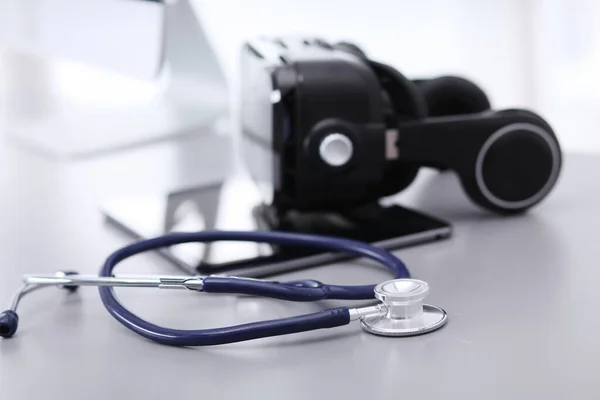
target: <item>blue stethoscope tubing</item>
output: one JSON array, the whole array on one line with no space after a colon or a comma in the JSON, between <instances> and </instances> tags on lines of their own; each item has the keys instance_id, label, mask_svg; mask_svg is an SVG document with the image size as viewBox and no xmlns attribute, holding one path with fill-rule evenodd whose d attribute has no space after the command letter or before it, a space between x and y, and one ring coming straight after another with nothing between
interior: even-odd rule
<instances>
[{"instance_id":1,"label":"blue stethoscope tubing","mask_svg":"<svg viewBox=\"0 0 600 400\"><path fill-rule=\"evenodd\" d=\"M112 287L102 286L99 291L102 302L109 313L118 321L132 331L152 341L167 345L180 346L200 346L217 345L346 325L351 321L348 307L335 308L315 313L273 320L268 320L221 328L197 330L172 329L159 326L142 319L125 308L116 297ZM365 243L346 239L319 235L282 232L258 231L202 231L174 233L134 243L116 251L106 259L99 275L105 277L113 276L113 271L119 262L137 254L179 244L195 242L233 241L268 243L278 245L312 247L334 252L342 252L364 257L378 262L393 272L396 279L410 278L409 272L402 261L387 251ZM325 299L353 300L372 299L374 285L347 286L325 284L312 280L284 282L257 280L232 277L209 276L204 279L202 292L211 293L245 294L294 301L315 301Z\"/></svg>"}]
</instances>

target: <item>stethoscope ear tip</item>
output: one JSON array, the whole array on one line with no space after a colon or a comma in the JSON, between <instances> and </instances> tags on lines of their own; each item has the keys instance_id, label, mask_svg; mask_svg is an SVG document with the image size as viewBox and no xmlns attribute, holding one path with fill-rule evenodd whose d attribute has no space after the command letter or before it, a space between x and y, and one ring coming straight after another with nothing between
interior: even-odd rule
<instances>
[{"instance_id":1,"label":"stethoscope ear tip","mask_svg":"<svg viewBox=\"0 0 600 400\"><path fill-rule=\"evenodd\" d=\"M13 336L16 332L18 328L18 324L19 320L18 316L16 312L12 310L7 310L0 313L0 337L5 338L9 338Z\"/></svg>"}]
</instances>

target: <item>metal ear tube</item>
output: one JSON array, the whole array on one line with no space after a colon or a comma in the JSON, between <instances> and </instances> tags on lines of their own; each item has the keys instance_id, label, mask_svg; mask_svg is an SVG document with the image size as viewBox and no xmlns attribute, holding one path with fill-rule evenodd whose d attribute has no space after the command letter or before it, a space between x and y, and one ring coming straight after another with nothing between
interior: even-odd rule
<instances>
[{"instance_id":1,"label":"metal ear tube","mask_svg":"<svg viewBox=\"0 0 600 400\"><path fill-rule=\"evenodd\" d=\"M57 287L65 290L71 293L77 291L80 286L93 286L98 287L105 286L118 287L177 288L193 290L201 290L202 286L202 277L180 277L158 276L134 276L112 277L104 277L81 275L73 271L59 271L52 275L24 275L23 278L24 285L14 294L8 309L0 313L0 337L9 338L13 336L18 329L19 319L17 312L18 307L22 299L30 293L46 287Z\"/></svg>"}]
</instances>

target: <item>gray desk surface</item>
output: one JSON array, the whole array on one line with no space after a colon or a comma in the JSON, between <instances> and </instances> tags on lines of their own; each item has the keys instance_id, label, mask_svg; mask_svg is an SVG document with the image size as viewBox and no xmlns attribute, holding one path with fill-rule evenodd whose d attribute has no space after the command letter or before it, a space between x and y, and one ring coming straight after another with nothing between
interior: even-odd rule
<instances>
[{"instance_id":1,"label":"gray desk surface","mask_svg":"<svg viewBox=\"0 0 600 400\"><path fill-rule=\"evenodd\" d=\"M597 399L600 394L598 378L600 318L595 316L600 308L600 247L597 230L600 225L600 157L568 156L558 189L542 205L520 218L500 218L478 211L465 200L452 175L428 174L405 196L405 201L419 201L421 208L453 222L455 230L451 240L399 251L414 275L428 281L432 287L431 302L446 307L451 320L443 330L422 337L394 339L371 336L354 324L347 327L210 348L171 348L150 343L126 330L106 313L94 288L84 288L74 297L51 289L28 297L22 306L20 332L13 340L0 340L0 399L25 399L210 398L303 399L311 398L380 399L502 399L519 398L562 399L566 398ZM128 240L104 224L97 207L110 196L189 184L194 178L212 179L204 165L222 156L189 139L185 142L156 145L138 151L92 160L62 164L4 146L0 148L0 298L7 303L23 273L73 269L94 274L107 254ZM118 291L125 304L151 321L180 328L211 327L314 311L332 304L292 304L263 299L194 295L187 292L125 289ZM296 274L345 283L383 280L386 276L377 269L361 267L359 261ZM126 262L120 272L176 273L175 269L156 256L140 256Z\"/></svg>"}]
</instances>

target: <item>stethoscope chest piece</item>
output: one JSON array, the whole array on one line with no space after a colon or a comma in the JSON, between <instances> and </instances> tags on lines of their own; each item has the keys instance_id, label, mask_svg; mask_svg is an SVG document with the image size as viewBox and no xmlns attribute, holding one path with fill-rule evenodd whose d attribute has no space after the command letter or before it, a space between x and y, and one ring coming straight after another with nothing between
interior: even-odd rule
<instances>
[{"instance_id":1,"label":"stethoscope chest piece","mask_svg":"<svg viewBox=\"0 0 600 400\"><path fill-rule=\"evenodd\" d=\"M381 301L386 309L386 313L381 315L366 316L361 319L361 326L369 333L382 336L410 336L428 333L443 327L447 321L447 313L439 307L423 304L423 299L429 294L429 285L425 282L414 279L396 279L379 284L374 289L375 297Z\"/></svg>"}]
</instances>

